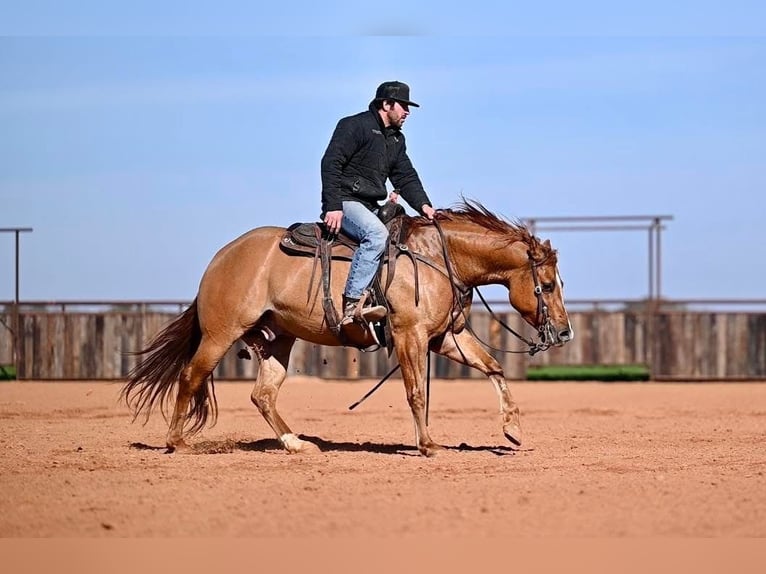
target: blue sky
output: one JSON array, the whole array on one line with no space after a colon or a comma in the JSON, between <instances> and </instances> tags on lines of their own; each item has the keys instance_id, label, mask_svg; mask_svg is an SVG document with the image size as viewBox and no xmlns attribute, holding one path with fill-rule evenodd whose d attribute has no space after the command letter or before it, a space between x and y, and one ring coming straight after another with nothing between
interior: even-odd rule
<instances>
[{"instance_id":1,"label":"blue sky","mask_svg":"<svg viewBox=\"0 0 766 574\"><path fill-rule=\"evenodd\" d=\"M754 2L729 3L724 12L711 3L642 3L640 7L600 10L588 3L543 16L511 3L442 3L439 11L394 3L376 16L354 13L354 3L285 3L278 7L224 1L214 12L192 4L163 3L160 9L142 1L107 12L100 3L80 2L80 12L47 2L25 2L23 7L0 6L0 227L31 226L35 232L22 235L21 299L192 299L207 262L222 245L252 227L314 220L320 212L319 161L338 118L365 109L380 81L396 79L408 82L421 108L414 110L405 127L410 155L436 207L450 207L464 194L505 217L664 214L674 216L663 236L663 292L666 297L764 298L766 229L762 196L766 185L766 37L761 29L766 11ZM647 294L647 237L645 232L574 233L540 232L557 246L569 298L639 298ZM0 300L13 299L13 237L0 233Z\"/></svg>"}]
</instances>

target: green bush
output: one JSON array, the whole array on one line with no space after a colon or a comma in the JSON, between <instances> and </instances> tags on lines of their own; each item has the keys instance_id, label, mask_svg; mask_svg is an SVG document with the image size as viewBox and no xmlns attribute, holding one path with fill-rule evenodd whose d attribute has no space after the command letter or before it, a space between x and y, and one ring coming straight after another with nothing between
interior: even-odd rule
<instances>
[{"instance_id":1,"label":"green bush","mask_svg":"<svg viewBox=\"0 0 766 574\"><path fill-rule=\"evenodd\" d=\"M11 365L0 365L0 381L5 380L16 380L16 371L15 366Z\"/></svg>"},{"instance_id":2,"label":"green bush","mask_svg":"<svg viewBox=\"0 0 766 574\"><path fill-rule=\"evenodd\" d=\"M648 367L641 365L549 365L529 367L527 371L527 380L540 381L562 380L569 381L645 381L650 379L650 373Z\"/></svg>"}]
</instances>

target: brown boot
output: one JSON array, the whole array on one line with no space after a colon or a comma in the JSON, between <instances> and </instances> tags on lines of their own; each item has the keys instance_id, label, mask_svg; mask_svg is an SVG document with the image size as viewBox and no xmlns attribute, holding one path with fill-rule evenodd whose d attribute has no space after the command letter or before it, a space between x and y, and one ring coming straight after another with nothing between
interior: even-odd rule
<instances>
[{"instance_id":1,"label":"brown boot","mask_svg":"<svg viewBox=\"0 0 766 574\"><path fill-rule=\"evenodd\" d=\"M374 323L379 321L387 315L387 311L385 307L380 305L368 306L364 306L367 300L365 295L361 300L357 299L349 298L343 295L343 316L340 321L341 326L349 324L355 321L365 326L370 322Z\"/></svg>"},{"instance_id":2,"label":"brown boot","mask_svg":"<svg viewBox=\"0 0 766 574\"><path fill-rule=\"evenodd\" d=\"M348 298L343 294L343 313L342 317L340 321L340 325L343 326L353 323L355 319L355 314L359 303L359 299Z\"/></svg>"}]
</instances>

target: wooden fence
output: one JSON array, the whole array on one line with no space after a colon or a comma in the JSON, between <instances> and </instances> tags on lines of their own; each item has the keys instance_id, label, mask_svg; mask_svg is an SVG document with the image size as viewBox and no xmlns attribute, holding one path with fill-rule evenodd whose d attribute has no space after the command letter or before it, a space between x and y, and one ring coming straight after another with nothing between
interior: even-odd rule
<instances>
[{"instance_id":1,"label":"wooden fence","mask_svg":"<svg viewBox=\"0 0 766 574\"><path fill-rule=\"evenodd\" d=\"M766 312L705 312L685 311L637 312L592 310L569 313L576 339L565 346L535 355L493 353L502 364L508 379L523 379L528 365L569 364L643 364L649 366L654 379L702 380L707 379L766 379ZM19 315L20 335L18 365L18 379L123 379L139 359L129 353L139 349L175 316L175 312L132 310L84 312L48 309L44 311L24 309ZM389 358L384 350L368 354L353 349L324 347L298 341L293 352L289 372L331 378L380 378L396 365L395 357ZM474 311L471 321L475 331L492 346L507 349L521 349L522 345L484 313ZM215 371L218 379L254 379L258 362L238 358L237 353L244 345L235 344ZM434 376L441 378L482 378L481 373L434 355L432 366ZM0 364L12 364L13 340L9 327L14 323L11 313L0 313ZM515 313L502 313L501 318L515 329L531 334Z\"/></svg>"}]
</instances>

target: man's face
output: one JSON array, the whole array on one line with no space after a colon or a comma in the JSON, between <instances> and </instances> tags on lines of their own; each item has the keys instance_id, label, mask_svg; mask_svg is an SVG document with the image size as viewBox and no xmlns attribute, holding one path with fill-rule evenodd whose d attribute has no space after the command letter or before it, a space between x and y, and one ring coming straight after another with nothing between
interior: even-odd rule
<instances>
[{"instance_id":1,"label":"man's face","mask_svg":"<svg viewBox=\"0 0 766 574\"><path fill-rule=\"evenodd\" d=\"M384 122L389 127L394 127L400 130L405 120L409 114L409 106L395 101L393 102L385 102L383 109L385 113Z\"/></svg>"}]
</instances>

